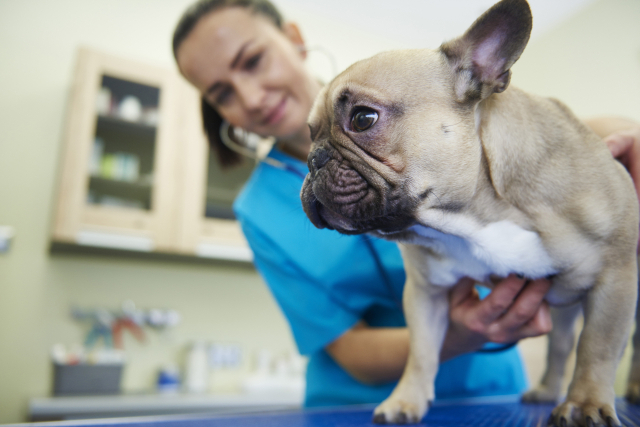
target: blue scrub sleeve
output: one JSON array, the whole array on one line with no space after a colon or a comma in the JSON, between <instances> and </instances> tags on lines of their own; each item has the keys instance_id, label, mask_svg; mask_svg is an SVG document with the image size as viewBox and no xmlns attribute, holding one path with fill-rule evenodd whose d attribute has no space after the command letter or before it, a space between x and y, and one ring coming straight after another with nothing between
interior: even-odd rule
<instances>
[{"instance_id":1,"label":"blue scrub sleeve","mask_svg":"<svg viewBox=\"0 0 640 427\"><path fill-rule=\"evenodd\" d=\"M241 221L243 231L254 254L254 264L266 282L287 319L300 353L306 355L310 355L323 348L353 326L361 317L359 313L338 301L329 291L330 287L318 282L318 278L311 276L294 261L295 257L279 244L283 239L286 241L287 236L282 236L276 241L246 221ZM315 259L322 263L323 253L318 253ZM314 246L310 244L303 252L307 252Z\"/></svg>"}]
</instances>

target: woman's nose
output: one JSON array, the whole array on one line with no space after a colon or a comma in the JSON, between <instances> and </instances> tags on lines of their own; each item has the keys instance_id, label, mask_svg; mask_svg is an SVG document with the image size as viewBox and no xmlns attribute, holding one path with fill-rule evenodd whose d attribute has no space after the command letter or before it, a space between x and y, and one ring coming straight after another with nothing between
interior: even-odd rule
<instances>
[{"instance_id":1,"label":"woman's nose","mask_svg":"<svg viewBox=\"0 0 640 427\"><path fill-rule=\"evenodd\" d=\"M236 89L243 107L245 110L250 111L258 109L262 106L262 103L264 95L264 91L259 84L246 80L237 85L237 89Z\"/></svg>"}]
</instances>

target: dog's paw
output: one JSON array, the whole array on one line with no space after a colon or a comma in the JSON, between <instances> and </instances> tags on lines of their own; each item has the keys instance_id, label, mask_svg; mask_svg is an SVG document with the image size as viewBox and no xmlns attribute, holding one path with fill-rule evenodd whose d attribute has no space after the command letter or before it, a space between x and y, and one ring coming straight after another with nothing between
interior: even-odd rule
<instances>
[{"instance_id":1,"label":"dog's paw","mask_svg":"<svg viewBox=\"0 0 640 427\"><path fill-rule=\"evenodd\" d=\"M561 397L561 393L556 390L551 390L548 388L541 385L524 393L521 397L521 401L524 403L556 403L560 401Z\"/></svg>"},{"instance_id":2,"label":"dog's paw","mask_svg":"<svg viewBox=\"0 0 640 427\"><path fill-rule=\"evenodd\" d=\"M374 410L373 423L376 424L418 424L430 406L430 402L425 402L422 404L392 397L390 397L381 404Z\"/></svg>"},{"instance_id":3,"label":"dog's paw","mask_svg":"<svg viewBox=\"0 0 640 427\"><path fill-rule=\"evenodd\" d=\"M629 382L627 387L627 391L625 395L625 399L630 403L636 405L640 405L640 382Z\"/></svg>"},{"instance_id":4,"label":"dog's paw","mask_svg":"<svg viewBox=\"0 0 640 427\"><path fill-rule=\"evenodd\" d=\"M554 409L548 420L547 426L562 427L574 427L578 426L585 427L621 427L621 423L617 416L614 408L612 404L595 404L592 402L585 402L581 404L576 402L566 401Z\"/></svg>"}]
</instances>

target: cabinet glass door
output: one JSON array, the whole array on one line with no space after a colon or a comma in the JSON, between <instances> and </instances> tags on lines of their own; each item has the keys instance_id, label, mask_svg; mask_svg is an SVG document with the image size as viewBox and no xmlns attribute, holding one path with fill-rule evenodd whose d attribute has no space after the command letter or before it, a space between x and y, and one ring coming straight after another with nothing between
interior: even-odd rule
<instances>
[{"instance_id":1,"label":"cabinet glass door","mask_svg":"<svg viewBox=\"0 0 640 427\"><path fill-rule=\"evenodd\" d=\"M159 117L158 107L160 95L160 88L121 79L107 75L103 75L100 89L97 96L96 109L97 119L89 167L89 182L87 196L87 204L145 210L152 210L152 189L154 181L154 162L156 147L156 136Z\"/></svg>"}]
</instances>

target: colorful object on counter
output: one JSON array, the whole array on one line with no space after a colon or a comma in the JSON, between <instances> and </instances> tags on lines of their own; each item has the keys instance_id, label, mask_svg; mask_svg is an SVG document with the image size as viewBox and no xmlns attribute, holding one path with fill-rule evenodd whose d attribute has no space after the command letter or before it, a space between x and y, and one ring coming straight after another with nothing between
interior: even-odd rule
<instances>
[{"instance_id":1,"label":"colorful object on counter","mask_svg":"<svg viewBox=\"0 0 640 427\"><path fill-rule=\"evenodd\" d=\"M114 316L104 309L98 309L95 313L93 324L89 332L85 341L85 347L90 348L94 347L101 337L104 343L104 346L108 348L113 348L112 328L115 322Z\"/></svg>"},{"instance_id":2,"label":"colorful object on counter","mask_svg":"<svg viewBox=\"0 0 640 427\"><path fill-rule=\"evenodd\" d=\"M206 393L208 386L208 379L209 369L206 344L203 341L197 340L191 343L187 356L185 370L185 378L184 382L185 390L190 393Z\"/></svg>"},{"instance_id":3,"label":"colorful object on counter","mask_svg":"<svg viewBox=\"0 0 640 427\"><path fill-rule=\"evenodd\" d=\"M114 347L122 349L123 345L122 335L125 328L140 342L145 342L144 326L150 326L157 329L167 330L178 325L181 320L180 313L172 309L152 309L145 311L137 309L133 301L127 300L122 305L121 311L109 311L103 308L92 310L85 310L75 307L71 309L72 318L79 321L92 321L91 327L85 341L85 346L92 348L102 339L105 347L110 348Z\"/></svg>"},{"instance_id":4,"label":"colorful object on counter","mask_svg":"<svg viewBox=\"0 0 640 427\"><path fill-rule=\"evenodd\" d=\"M123 329L128 329L136 339L140 342L145 342L145 336L144 332L135 322L128 318L119 318L115 320L111 333L112 333L113 341L115 348L121 349L123 348L122 333Z\"/></svg>"},{"instance_id":5,"label":"colorful object on counter","mask_svg":"<svg viewBox=\"0 0 640 427\"><path fill-rule=\"evenodd\" d=\"M136 309L134 302L130 300L128 300L122 303L122 315L117 317L116 318L112 328L112 334L115 347L119 349L123 349L122 332L124 329L128 329L135 338L140 342L145 342L145 335L142 328L145 322L145 317L143 312Z\"/></svg>"},{"instance_id":6,"label":"colorful object on counter","mask_svg":"<svg viewBox=\"0 0 640 427\"><path fill-rule=\"evenodd\" d=\"M122 350L106 348L91 350L79 344L71 345L68 350L62 343L53 345L50 353L52 362L59 365L76 365L80 364L103 365L124 364L125 360L125 356Z\"/></svg>"},{"instance_id":7,"label":"colorful object on counter","mask_svg":"<svg viewBox=\"0 0 640 427\"><path fill-rule=\"evenodd\" d=\"M158 372L157 383L156 387L158 392L163 393L177 393L180 388L180 379L179 372L178 368L174 365L166 365L161 368Z\"/></svg>"},{"instance_id":8,"label":"colorful object on counter","mask_svg":"<svg viewBox=\"0 0 640 427\"><path fill-rule=\"evenodd\" d=\"M94 347L101 337L106 348L113 348L113 343L111 331L115 318L112 314L105 309L89 310L83 310L74 306L71 310L72 318L78 321L91 321L91 326L84 343L85 347L90 348Z\"/></svg>"}]
</instances>

